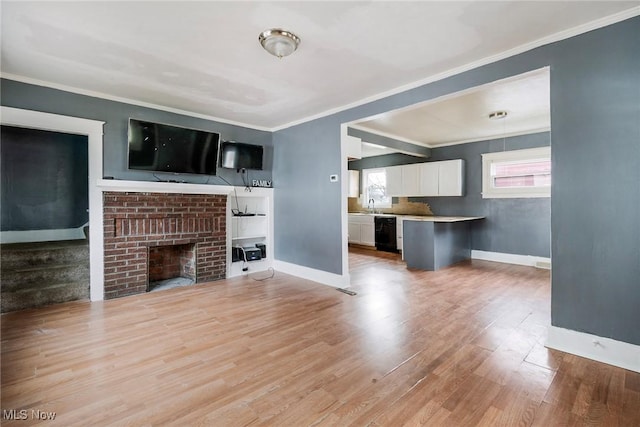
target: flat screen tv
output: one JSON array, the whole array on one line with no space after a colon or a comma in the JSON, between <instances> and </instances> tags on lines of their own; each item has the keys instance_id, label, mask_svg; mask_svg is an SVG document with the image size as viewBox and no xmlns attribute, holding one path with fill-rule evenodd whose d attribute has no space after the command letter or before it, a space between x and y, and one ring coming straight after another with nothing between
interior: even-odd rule
<instances>
[{"instance_id":1,"label":"flat screen tv","mask_svg":"<svg viewBox=\"0 0 640 427\"><path fill-rule=\"evenodd\" d=\"M263 147L259 145L256 145L231 141L223 141L221 144L221 166L225 168L240 170L238 169L247 169L262 170L263 166Z\"/></svg>"},{"instance_id":2,"label":"flat screen tv","mask_svg":"<svg viewBox=\"0 0 640 427\"><path fill-rule=\"evenodd\" d=\"M218 133L144 121L135 119L129 119L128 138L128 167L131 169L180 174L197 174L216 175L217 162L219 150L220 134Z\"/></svg>"}]
</instances>

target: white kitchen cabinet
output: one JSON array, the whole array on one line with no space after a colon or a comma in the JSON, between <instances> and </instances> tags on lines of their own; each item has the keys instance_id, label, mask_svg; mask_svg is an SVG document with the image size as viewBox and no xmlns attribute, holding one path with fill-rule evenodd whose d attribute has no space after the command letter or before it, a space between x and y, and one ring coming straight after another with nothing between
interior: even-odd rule
<instances>
[{"instance_id":1,"label":"white kitchen cabinet","mask_svg":"<svg viewBox=\"0 0 640 427\"><path fill-rule=\"evenodd\" d=\"M374 215L350 214L348 217L348 242L351 243L369 246L375 246L375 234Z\"/></svg>"},{"instance_id":2,"label":"white kitchen cabinet","mask_svg":"<svg viewBox=\"0 0 640 427\"><path fill-rule=\"evenodd\" d=\"M429 162L420 164L420 174L419 195L431 197L432 196L438 196L439 194L438 187L439 189L439 171L438 162Z\"/></svg>"},{"instance_id":3,"label":"white kitchen cabinet","mask_svg":"<svg viewBox=\"0 0 640 427\"><path fill-rule=\"evenodd\" d=\"M414 196L419 193L420 189L419 164L412 164L408 165L404 165L402 168L402 196Z\"/></svg>"},{"instance_id":4,"label":"white kitchen cabinet","mask_svg":"<svg viewBox=\"0 0 640 427\"><path fill-rule=\"evenodd\" d=\"M420 195L428 197L439 196L460 196L464 195L464 160L460 159L454 160L431 162L420 164Z\"/></svg>"},{"instance_id":5,"label":"white kitchen cabinet","mask_svg":"<svg viewBox=\"0 0 640 427\"><path fill-rule=\"evenodd\" d=\"M361 224L361 244L369 246L375 246L375 226L373 223L369 224Z\"/></svg>"},{"instance_id":6,"label":"white kitchen cabinet","mask_svg":"<svg viewBox=\"0 0 640 427\"><path fill-rule=\"evenodd\" d=\"M351 243L355 243L359 244L361 241L361 224L356 222L352 222L350 218L348 225L348 242Z\"/></svg>"},{"instance_id":7,"label":"white kitchen cabinet","mask_svg":"<svg viewBox=\"0 0 640 427\"><path fill-rule=\"evenodd\" d=\"M464 195L464 160L460 159L455 160L443 161L437 162L439 166L438 173L438 196L460 196Z\"/></svg>"},{"instance_id":8,"label":"white kitchen cabinet","mask_svg":"<svg viewBox=\"0 0 640 427\"><path fill-rule=\"evenodd\" d=\"M402 222L402 217L398 216L397 218L396 216L396 244L398 251L402 251Z\"/></svg>"},{"instance_id":9,"label":"white kitchen cabinet","mask_svg":"<svg viewBox=\"0 0 640 427\"><path fill-rule=\"evenodd\" d=\"M392 196L415 196L419 194L420 189L419 164L411 164L409 165L404 165L388 167L386 169L386 185L387 195Z\"/></svg>"},{"instance_id":10,"label":"white kitchen cabinet","mask_svg":"<svg viewBox=\"0 0 640 427\"><path fill-rule=\"evenodd\" d=\"M400 196L402 192L403 188L402 173L402 166L393 166L385 168L386 178L386 194L389 196Z\"/></svg>"},{"instance_id":11,"label":"white kitchen cabinet","mask_svg":"<svg viewBox=\"0 0 640 427\"><path fill-rule=\"evenodd\" d=\"M348 197L359 197L360 193L359 172L358 170L348 170Z\"/></svg>"}]
</instances>

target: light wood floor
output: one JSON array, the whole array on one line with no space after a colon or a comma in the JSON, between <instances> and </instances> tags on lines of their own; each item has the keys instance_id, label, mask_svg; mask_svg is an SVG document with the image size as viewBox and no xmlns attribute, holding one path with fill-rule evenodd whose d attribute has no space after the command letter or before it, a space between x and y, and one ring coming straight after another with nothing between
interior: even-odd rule
<instances>
[{"instance_id":1,"label":"light wood floor","mask_svg":"<svg viewBox=\"0 0 640 427\"><path fill-rule=\"evenodd\" d=\"M550 290L548 271L481 261L466 262L437 272L409 271L396 255L373 256L371 251L353 250L350 257L355 296L276 272L275 278L260 282L246 277L97 303L77 302L2 315L2 410L28 410L29 420L1 422L3 426L33 424L31 409L56 412L56 418L41 425L83 426L98 425L331 426L474 425L541 426L571 425L640 426L640 374L547 349L543 345L549 320Z\"/></svg>"}]
</instances>

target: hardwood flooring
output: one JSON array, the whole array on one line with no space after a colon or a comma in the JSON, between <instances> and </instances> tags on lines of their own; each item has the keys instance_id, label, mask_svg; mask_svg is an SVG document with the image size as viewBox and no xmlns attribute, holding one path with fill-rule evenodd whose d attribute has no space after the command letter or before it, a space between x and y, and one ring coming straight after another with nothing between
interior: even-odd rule
<instances>
[{"instance_id":1,"label":"hardwood flooring","mask_svg":"<svg viewBox=\"0 0 640 427\"><path fill-rule=\"evenodd\" d=\"M568 425L640 426L640 374L544 348L543 344L549 319L550 291L548 270L478 261L463 263L437 272L409 271L396 255L354 249L350 256L354 297L318 284L276 272L272 279L257 281L267 273L95 303L74 302L2 315L1 400L4 426L36 424L70 426L106 425L321 426L401 426L405 425L452 426L545 426ZM54 421L39 421L33 411L56 412Z\"/></svg>"}]
</instances>

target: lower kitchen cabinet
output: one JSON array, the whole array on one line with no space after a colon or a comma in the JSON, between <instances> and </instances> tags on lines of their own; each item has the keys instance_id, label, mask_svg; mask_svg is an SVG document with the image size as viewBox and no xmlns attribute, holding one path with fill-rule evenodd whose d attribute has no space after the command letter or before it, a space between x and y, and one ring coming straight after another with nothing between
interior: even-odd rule
<instances>
[{"instance_id":1,"label":"lower kitchen cabinet","mask_svg":"<svg viewBox=\"0 0 640 427\"><path fill-rule=\"evenodd\" d=\"M375 234L374 215L349 215L348 217L348 242L351 243L369 246L375 246Z\"/></svg>"}]
</instances>

